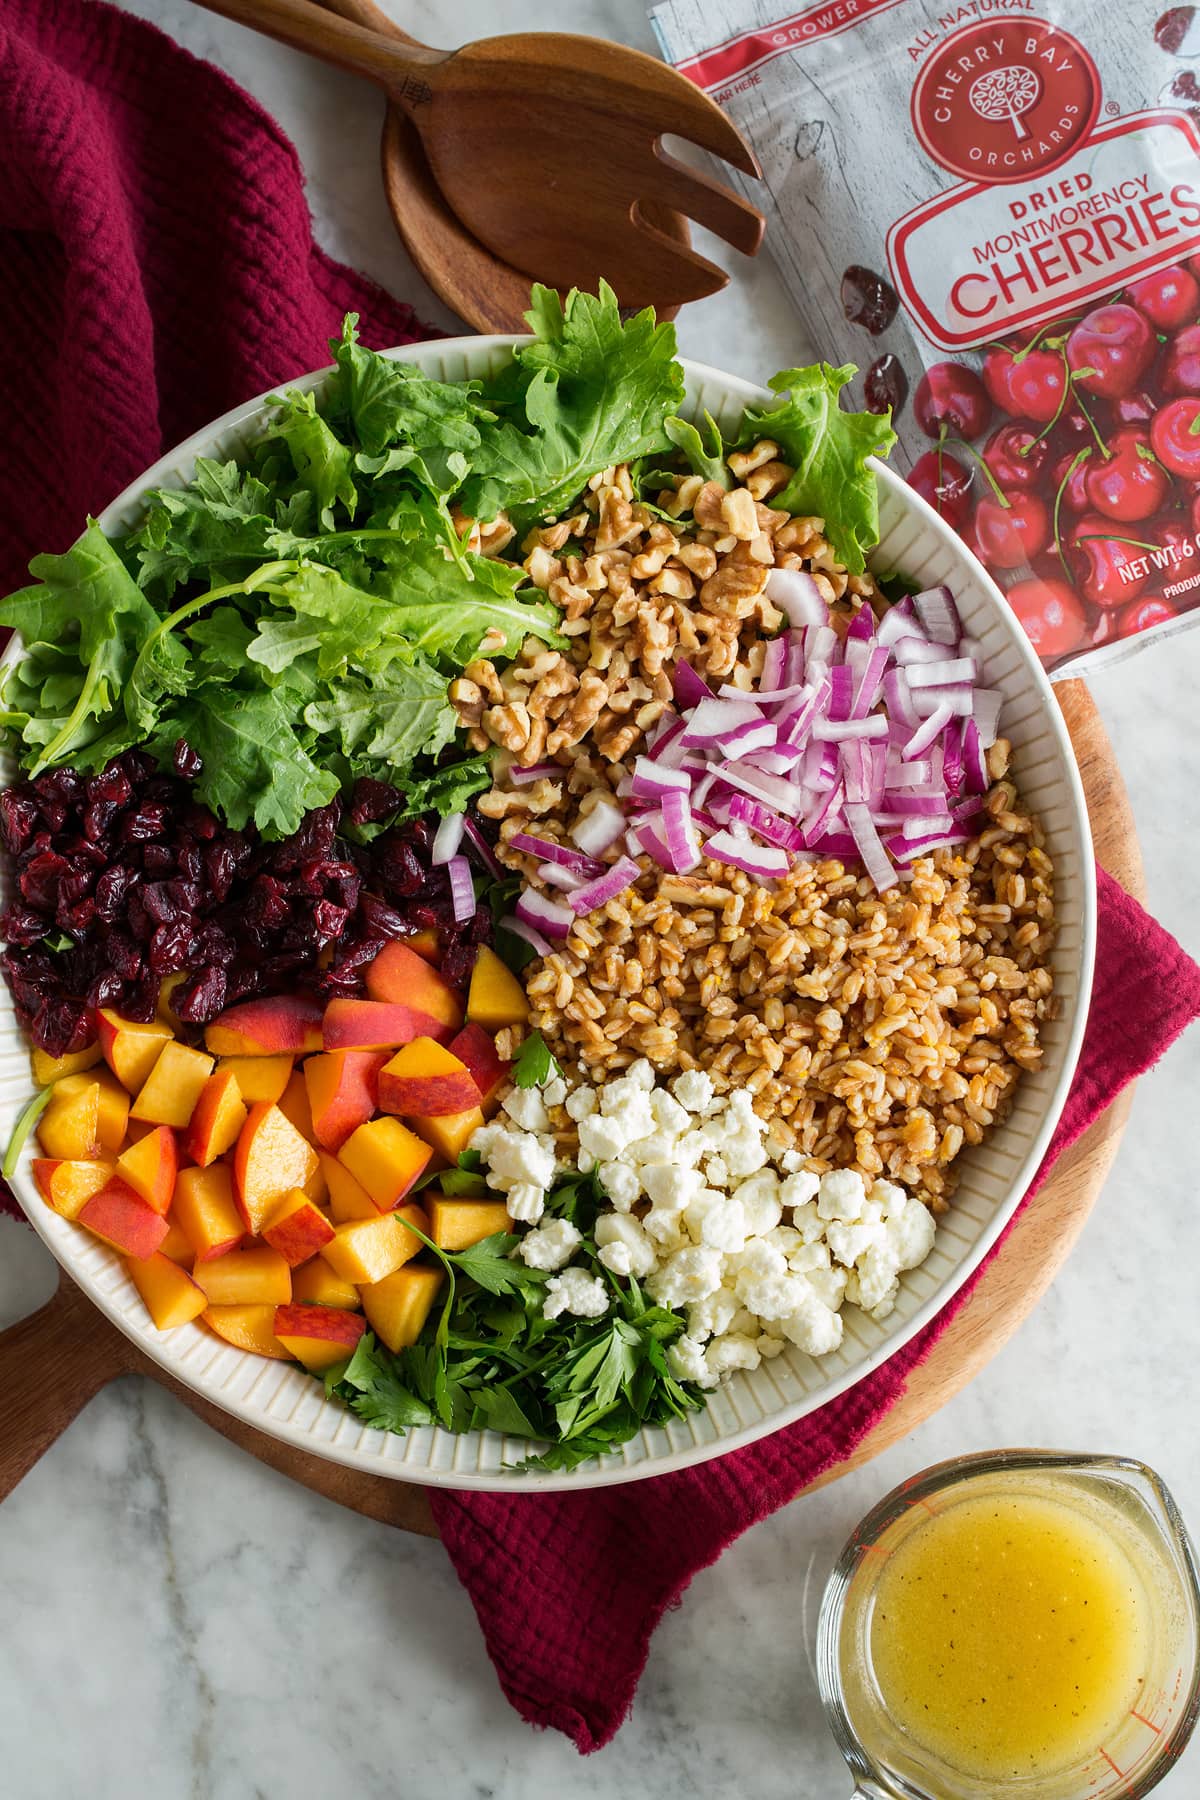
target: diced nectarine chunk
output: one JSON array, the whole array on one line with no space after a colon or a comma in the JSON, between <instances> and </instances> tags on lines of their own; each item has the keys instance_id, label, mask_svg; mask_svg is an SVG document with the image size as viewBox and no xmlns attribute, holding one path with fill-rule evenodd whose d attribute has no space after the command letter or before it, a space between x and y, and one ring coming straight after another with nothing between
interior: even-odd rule
<instances>
[{"instance_id":1,"label":"diced nectarine chunk","mask_svg":"<svg viewBox=\"0 0 1200 1800\"><path fill-rule=\"evenodd\" d=\"M114 1248L135 1259L144 1260L159 1250L168 1233L167 1219L149 1206L141 1196L115 1175L108 1183L85 1203L78 1216L79 1222Z\"/></svg>"},{"instance_id":2,"label":"diced nectarine chunk","mask_svg":"<svg viewBox=\"0 0 1200 1800\"><path fill-rule=\"evenodd\" d=\"M51 1098L37 1123L37 1138L47 1157L67 1161L87 1160L99 1150L99 1085L86 1075L63 1077L54 1087Z\"/></svg>"},{"instance_id":3,"label":"diced nectarine chunk","mask_svg":"<svg viewBox=\"0 0 1200 1800\"><path fill-rule=\"evenodd\" d=\"M496 1233L509 1232L511 1226L505 1203L466 1198L449 1198L433 1192L424 1199L430 1219L429 1235L439 1247L450 1252L461 1251Z\"/></svg>"},{"instance_id":4,"label":"diced nectarine chunk","mask_svg":"<svg viewBox=\"0 0 1200 1800\"><path fill-rule=\"evenodd\" d=\"M126 1020L109 1008L99 1008L95 1016L97 1033L104 1057L113 1073L129 1093L136 1093L144 1085L163 1047L173 1036L172 1026L162 1021L141 1022Z\"/></svg>"},{"instance_id":5,"label":"diced nectarine chunk","mask_svg":"<svg viewBox=\"0 0 1200 1800\"><path fill-rule=\"evenodd\" d=\"M240 1091L236 1075L229 1069L218 1069L207 1078L192 1113L184 1141L185 1152L202 1168L213 1163L235 1144L247 1116L247 1108Z\"/></svg>"},{"instance_id":6,"label":"diced nectarine chunk","mask_svg":"<svg viewBox=\"0 0 1200 1800\"><path fill-rule=\"evenodd\" d=\"M288 1305L277 1308L273 1325L274 1335L294 1357L313 1373L321 1373L334 1365L348 1360L366 1328L364 1319L352 1311L317 1305Z\"/></svg>"},{"instance_id":7,"label":"diced nectarine chunk","mask_svg":"<svg viewBox=\"0 0 1200 1800\"><path fill-rule=\"evenodd\" d=\"M205 1028L205 1047L215 1055L304 1054L321 1049L321 1008L317 1003L299 996L278 996L242 1002L227 1010Z\"/></svg>"},{"instance_id":8,"label":"diced nectarine chunk","mask_svg":"<svg viewBox=\"0 0 1200 1800\"><path fill-rule=\"evenodd\" d=\"M276 1104L258 1103L252 1106L238 1139L234 1155L235 1195L248 1230L258 1236L280 1197L293 1188L304 1188L318 1169L316 1152Z\"/></svg>"},{"instance_id":9,"label":"diced nectarine chunk","mask_svg":"<svg viewBox=\"0 0 1200 1800\"><path fill-rule=\"evenodd\" d=\"M373 1000L403 1004L429 1015L453 1033L461 1026L463 1018L462 999L436 969L402 940L394 939L385 944L363 973L367 992Z\"/></svg>"},{"instance_id":10,"label":"diced nectarine chunk","mask_svg":"<svg viewBox=\"0 0 1200 1800\"><path fill-rule=\"evenodd\" d=\"M198 1317L208 1304L205 1293L185 1270L160 1250L145 1260L131 1259L126 1266L143 1299L155 1326L161 1331L171 1330Z\"/></svg>"},{"instance_id":11,"label":"diced nectarine chunk","mask_svg":"<svg viewBox=\"0 0 1200 1800\"><path fill-rule=\"evenodd\" d=\"M480 1104L487 1118L495 1108L501 1092L510 1077L512 1064L499 1056L493 1035L476 1022L472 1021L466 1024L447 1047L468 1069L478 1091Z\"/></svg>"},{"instance_id":12,"label":"diced nectarine chunk","mask_svg":"<svg viewBox=\"0 0 1200 1800\"><path fill-rule=\"evenodd\" d=\"M168 1232L161 1245L159 1253L184 1267L191 1269L196 1259L194 1249L173 1211L167 1214Z\"/></svg>"},{"instance_id":13,"label":"diced nectarine chunk","mask_svg":"<svg viewBox=\"0 0 1200 1800\"><path fill-rule=\"evenodd\" d=\"M351 1310L359 1309L361 1304L357 1287L340 1276L319 1256L293 1270L293 1300Z\"/></svg>"},{"instance_id":14,"label":"diced nectarine chunk","mask_svg":"<svg viewBox=\"0 0 1200 1800\"><path fill-rule=\"evenodd\" d=\"M397 1206L426 1168L431 1154L429 1147L397 1120L388 1117L374 1120L359 1127L342 1148L338 1158L383 1211Z\"/></svg>"},{"instance_id":15,"label":"diced nectarine chunk","mask_svg":"<svg viewBox=\"0 0 1200 1800\"><path fill-rule=\"evenodd\" d=\"M459 1113L442 1115L410 1115L408 1121L413 1131L437 1152L447 1162L453 1164L467 1147L473 1134L484 1125L482 1109L477 1106Z\"/></svg>"},{"instance_id":16,"label":"diced nectarine chunk","mask_svg":"<svg viewBox=\"0 0 1200 1800\"><path fill-rule=\"evenodd\" d=\"M245 1236L245 1223L234 1201L231 1169L226 1164L218 1163L206 1168L184 1168L177 1175L172 1210L194 1250L198 1262L222 1256L238 1246Z\"/></svg>"},{"instance_id":17,"label":"diced nectarine chunk","mask_svg":"<svg viewBox=\"0 0 1200 1800\"><path fill-rule=\"evenodd\" d=\"M424 959L436 966L441 960L441 934L434 928L428 927L421 929L409 936L404 940L409 948Z\"/></svg>"},{"instance_id":18,"label":"diced nectarine chunk","mask_svg":"<svg viewBox=\"0 0 1200 1800\"><path fill-rule=\"evenodd\" d=\"M40 1088L48 1086L63 1077L82 1072L91 1068L102 1059L103 1053L98 1041L82 1050L55 1058L39 1048L33 1048L31 1052L31 1064L35 1085Z\"/></svg>"},{"instance_id":19,"label":"diced nectarine chunk","mask_svg":"<svg viewBox=\"0 0 1200 1800\"><path fill-rule=\"evenodd\" d=\"M315 1055L306 1060L303 1070L315 1143L335 1153L358 1126L373 1117L378 1108L378 1073L387 1060L387 1052L344 1050Z\"/></svg>"},{"instance_id":20,"label":"diced nectarine chunk","mask_svg":"<svg viewBox=\"0 0 1200 1800\"><path fill-rule=\"evenodd\" d=\"M528 1001L520 982L494 951L485 945L479 948L470 983L467 1005L467 1018L493 1031L511 1025L525 1022L529 1015Z\"/></svg>"},{"instance_id":21,"label":"diced nectarine chunk","mask_svg":"<svg viewBox=\"0 0 1200 1800\"><path fill-rule=\"evenodd\" d=\"M107 1184L114 1171L114 1162L110 1157L90 1160L70 1161L50 1159L33 1159L32 1173L40 1193L48 1205L66 1219L76 1219L87 1200Z\"/></svg>"},{"instance_id":22,"label":"diced nectarine chunk","mask_svg":"<svg viewBox=\"0 0 1200 1800\"><path fill-rule=\"evenodd\" d=\"M408 1218L428 1236L428 1217L420 1206L412 1204L369 1220L350 1221L335 1227L335 1238L320 1253L336 1274L357 1284L378 1282L423 1249L422 1240L404 1224Z\"/></svg>"},{"instance_id":23,"label":"diced nectarine chunk","mask_svg":"<svg viewBox=\"0 0 1200 1800\"><path fill-rule=\"evenodd\" d=\"M277 1103L286 1088L294 1066L294 1059L289 1054L288 1055L222 1057L218 1062L216 1074L230 1072L236 1077L240 1094L247 1106L260 1102Z\"/></svg>"},{"instance_id":24,"label":"diced nectarine chunk","mask_svg":"<svg viewBox=\"0 0 1200 1800\"><path fill-rule=\"evenodd\" d=\"M335 1223L343 1223L350 1219L375 1217L382 1210L345 1166L328 1152L323 1151L319 1153L321 1171L326 1179L329 1197L329 1211Z\"/></svg>"},{"instance_id":25,"label":"diced nectarine chunk","mask_svg":"<svg viewBox=\"0 0 1200 1800\"><path fill-rule=\"evenodd\" d=\"M117 1153L125 1144L131 1109L129 1091L104 1068L80 1079L94 1079L99 1087L98 1137L102 1149Z\"/></svg>"},{"instance_id":26,"label":"diced nectarine chunk","mask_svg":"<svg viewBox=\"0 0 1200 1800\"><path fill-rule=\"evenodd\" d=\"M252 1305L283 1304L291 1300L291 1272L286 1259L269 1244L231 1252L219 1258L197 1263L194 1270L194 1278L204 1290L213 1305Z\"/></svg>"},{"instance_id":27,"label":"diced nectarine chunk","mask_svg":"<svg viewBox=\"0 0 1200 1800\"><path fill-rule=\"evenodd\" d=\"M361 1299L368 1323L382 1342L395 1353L416 1343L444 1280L442 1268L411 1264L399 1269L375 1283L361 1287Z\"/></svg>"},{"instance_id":28,"label":"diced nectarine chunk","mask_svg":"<svg viewBox=\"0 0 1200 1800\"><path fill-rule=\"evenodd\" d=\"M327 1006L324 1019L324 1046L327 1051L355 1049L362 1050L392 1050L422 1035L438 1038L452 1036L451 1029L433 1016L406 1004L354 999L333 999Z\"/></svg>"},{"instance_id":29,"label":"diced nectarine chunk","mask_svg":"<svg viewBox=\"0 0 1200 1800\"><path fill-rule=\"evenodd\" d=\"M392 1114L445 1115L471 1109L479 1104L479 1091L466 1065L446 1048L428 1037L422 1037L401 1048L380 1072L378 1092L380 1109Z\"/></svg>"},{"instance_id":30,"label":"diced nectarine chunk","mask_svg":"<svg viewBox=\"0 0 1200 1800\"><path fill-rule=\"evenodd\" d=\"M173 1039L164 1046L145 1083L138 1093L131 1112L137 1119L182 1130L188 1125L213 1068L213 1058Z\"/></svg>"},{"instance_id":31,"label":"diced nectarine chunk","mask_svg":"<svg viewBox=\"0 0 1200 1800\"><path fill-rule=\"evenodd\" d=\"M286 1195L264 1228L263 1235L267 1243L280 1252L291 1267L296 1267L314 1257L334 1237L334 1228L323 1212L301 1190L293 1190Z\"/></svg>"},{"instance_id":32,"label":"diced nectarine chunk","mask_svg":"<svg viewBox=\"0 0 1200 1800\"><path fill-rule=\"evenodd\" d=\"M169 1127L157 1126L139 1141L127 1147L117 1159L117 1175L131 1187L157 1212L165 1216L170 1207L175 1188L178 1169L178 1150L176 1137Z\"/></svg>"},{"instance_id":33,"label":"diced nectarine chunk","mask_svg":"<svg viewBox=\"0 0 1200 1800\"><path fill-rule=\"evenodd\" d=\"M203 1321L214 1333L239 1349L277 1360L292 1360L290 1353L275 1338L273 1328L276 1306L271 1305L209 1305L201 1316Z\"/></svg>"}]
</instances>

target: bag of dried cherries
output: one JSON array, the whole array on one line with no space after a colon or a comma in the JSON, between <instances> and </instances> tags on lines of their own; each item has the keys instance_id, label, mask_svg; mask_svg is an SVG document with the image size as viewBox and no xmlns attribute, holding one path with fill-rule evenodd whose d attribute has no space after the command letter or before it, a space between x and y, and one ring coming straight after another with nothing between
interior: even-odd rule
<instances>
[{"instance_id":1,"label":"bag of dried cherries","mask_svg":"<svg viewBox=\"0 0 1200 1800\"><path fill-rule=\"evenodd\" d=\"M820 353L859 364L860 404L894 413L900 470L958 531L997 579L1048 670L1073 672L1200 619L1200 18L1192 5L1162 13L1142 0L978 0L942 8L931 0L836 0L778 17L779 0L668 0L651 13L665 56L726 108L757 150L765 179L744 189L769 215L768 241Z\"/></svg>"}]
</instances>

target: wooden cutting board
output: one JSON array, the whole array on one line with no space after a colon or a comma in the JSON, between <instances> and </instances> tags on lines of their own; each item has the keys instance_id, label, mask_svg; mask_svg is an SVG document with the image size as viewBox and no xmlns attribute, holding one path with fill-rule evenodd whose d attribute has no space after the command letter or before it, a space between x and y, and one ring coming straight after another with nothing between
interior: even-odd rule
<instances>
[{"instance_id":1,"label":"wooden cutting board","mask_svg":"<svg viewBox=\"0 0 1200 1800\"><path fill-rule=\"evenodd\" d=\"M7 1495L99 1389L121 1376L146 1376L169 1390L215 1429L267 1464L331 1499L374 1519L429 1536L436 1536L426 1489L345 1467L281 1443L209 1403L172 1378L102 1315L63 1271L56 1294L41 1310L0 1335L0 1500ZM1046 1291L1079 1235L1115 1157L1132 1098L1128 1090L1059 1161L1052 1175L985 1267L974 1292L909 1379L905 1392L853 1454L821 1479L820 1486L900 1440L955 1395L1007 1341ZM1082 681L1069 681L1056 688L1081 769L1097 859L1127 890L1140 899L1144 892L1141 858L1128 798L1099 715ZM36 1384L26 1379L30 1367L39 1371Z\"/></svg>"}]
</instances>

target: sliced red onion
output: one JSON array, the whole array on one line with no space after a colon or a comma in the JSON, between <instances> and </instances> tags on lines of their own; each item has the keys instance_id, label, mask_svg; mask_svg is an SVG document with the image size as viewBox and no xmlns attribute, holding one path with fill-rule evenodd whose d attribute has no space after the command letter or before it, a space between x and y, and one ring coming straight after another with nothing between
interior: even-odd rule
<instances>
[{"instance_id":1,"label":"sliced red onion","mask_svg":"<svg viewBox=\"0 0 1200 1800\"><path fill-rule=\"evenodd\" d=\"M516 914L507 916L499 922L498 929L506 930L528 942L540 956L546 956L552 953L552 945L542 933Z\"/></svg>"},{"instance_id":2,"label":"sliced red onion","mask_svg":"<svg viewBox=\"0 0 1200 1800\"><path fill-rule=\"evenodd\" d=\"M656 814L638 821L627 834L627 842L631 855L646 854L663 868L673 873L671 858L661 827L661 814Z\"/></svg>"},{"instance_id":3,"label":"sliced red onion","mask_svg":"<svg viewBox=\"0 0 1200 1800\"><path fill-rule=\"evenodd\" d=\"M503 869L476 822L468 816L465 822L465 834L468 842L494 880L502 880L507 872Z\"/></svg>"},{"instance_id":4,"label":"sliced red onion","mask_svg":"<svg viewBox=\"0 0 1200 1800\"><path fill-rule=\"evenodd\" d=\"M515 909L516 917L553 940L565 940L574 924L575 915L569 906L557 903L533 889L525 889L518 898Z\"/></svg>"},{"instance_id":5,"label":"sliced red onion","mask_svg":"<svg viewBox=\"0 0 1200 1800\"><path fill-rule=\"evenodd\" d=\"M890 756L887 774L887 784L890 789L913 789L928 785L931 779L931 766L929 762L918 759L906 764L900 762L893 767Z\"/></svg>"},{"instance_id":6,"label":"sliced red onion","mask_svg":"<svg viewBox=\"0 0 1200 1800\"><path fill-rule=\"evenodd\" d=\"M955 822L951 814L943 809L941 812L926 817L910 818L901 826L901 836L907 841L916 841L925 839L934 834L945 834L955 830Z\"/></svg>"},{"instance_id":7,"label":"sliced red onion","mask_svg":"<svg viewBox=\"0 0 1200 1800\"><path fill-rule=\"evenodd\" d=\"M822 671L827 670L838 647L837 634L833 627L828 625L812 625L807 631L805 637L805 656L810 678L814 667L820 667Z\"/></svg>"},{"instance_id":8,"label":"sliced red onion","mask_svg":"<svg viewBox=\"0 0 1200 1800\"><path fill-rule=\"evenodd\" d=\"M640 877L641 871L636 863L627 856L620 859L599 877L575 890L570 896L569 905L577 915L585 915L605 905L628 887Z\"/></svg>"},{"instance_id":9,"label":"sliced red onion","mask_svg":"<svg viewBox=\"0 0 1200 1800\"><path fill-rule=\"evenodd\" d=\"M762 771L748 770L742 764L724 765L715 773L718 783L730 786L759 799L785 813L797 816L805 805L805 796L787 783Z\"/></svg>"},{"instance_id":10,"label":"sliced red onion","mask_svg":"<svg viewBox=\"0 0 1200 1800\"><path fill-rule=\"evenodd\" d=\"M962 753L965 782L969 791L980 794L986 791L989 785L989 779L980 731L976 720L972 718L964 722L962 736Z\"/></svg>"},{"instance_id":11,"label":"sliced red onion","mask_svg":"<svg viewBox=\"0 0 1200 1800\"><path fill-rule=\"evenodd\" d=\"M670 792L663 795L662 806L663 832L674 872L687 874L701 862L701 845L694 826L691 805L686 795Z\"/></svg>"},{"instance_id":12,"label":"sliced red onion","mask_svg":"<svg viewBox=\"0 0 1200 1800\"><path fill-rule=\"evenodd\" d=\"M528 854L542 861L554 863L580 876L585 880L593 878L602 871L602 865L593 858L548 840L544 840L524 833L517 833L509 841L508 847L522 854Z\"/></svg>"},{"instance_id":13,"label":"sliced red onion","mask_svg":"<svg viewBox=\"0 0 1200 1800\"><path fill-rule=\"evenodd\" d=\"M704 699L713 697L713 691L706 681L684 661L675 662L672 672L672 684L675 697L680 707L691 709L698 705Z\"/></svg>"},{"instance_id":14,"label":"sliced red onion","mask_svg":"<svg viewBox=\"0 0 1200 1800\"><path fill-rule=\"evenodd\" d=\"M761 698L763 690L770 690L784 685L788 646L786 637L782 635L768 641L765 647L763 662L758 684Z\"/></svg>"},{"instance_id":15,"label":"sliced red onion","mask_svg":"<svg viewBox=\"0 0 1200 1800\"><path fill-rule=\"evenodd\" d=\"M956 847L967 841L968 833L961 831L955 831L948 834L930 837L919 841L909 841L902 838L888 838L884 846L898 863L910 863L939 849Z\"/></svg>"},{"instance_id":16,"label":"sliced red onion","mask_svg":"<svg viewBox=\"0 0 1200 1800\"><path fill-rule=\"evenodd\" d=\"M841 810L844 794L841 784L836 782L826 793L818 796L801 822L801 829L806 843L811 849L825 835Z\"/></svg>"},{"instance_id":17,"label":"sliced red onion","mask_svg":"<svg viewBox=\"0 0 1200 1800\"><path fill-rule=\"evenodd\" d=\"M853 718L844 720L820 719L815 720L812 729L812 740L820 742L834 742L853 738L886 739L888 734L888 723L885 717L877 714L869 717Z\"/></svg>"},{"instance_id":18,"label":"sliced red onion","mask_svg":"<svg viewBox=\"0 0 1200 1800\"><path fill-rule=\"evenodd\" d=\"M791 852L805 848L803 834L800 829L760 803L740 794L735 794L729 802L728 809L731 819L740 822L767 842Z\"/></svg>"},{"instance_id":19,"label":"sliced red onion","mask_svg":"<svg viewBox=\"0 0 1200 1800\"><path fill-rule=\"evenodd\" d=\"M876 623L873 611L869 604L863 603L853 617L847 629L845 641L848 644L858 641L868 643L875 637Z\"/></svg>"},{"instance_id":20,"label":"sliced red onion","mask_svg":"<svg viewBox=\"0 0 1200 1800\"><path fill-rule=\"evenodd\" d=\"M442 819L434 836L430 859L433 866L447 865L456 855L463 837L466 820L464 813L448 814Z\"/></svg>"},{"instance_id":21,"label":"sliced red onion","mask_svg":"<svg viewBox=\"0 0 1200 1800\"><path fill-rule=\"evenodd\" d=\"M962 628L956 604L948 586L940 585L913 596L913 605L926 633L934 642L956 646L962 635Z\"/></svg>"},{"instance_id":22,"label":"sliced red onion","mask_svg":"<svg viewBox=\"0 0 1200 1800\"><path fill-rule=\"evenodd\" d=\"M721 737L720 742L722 749L731 756L738 758L751 752L773 748L777 739L776 727L766 720L748 721Z\"/></svg>"},{"instance_id":23,"label":"sliced red onion","mask_svg":"<svg viewBox=\"0 0 1200 1800\"><path fill-rule=\"evenodd\" d=\"M762 749L743 754L741 759L771 775L787 776L798 762L802 760L805 753L802 747L791 746L777 747L770 749Z\"/></svg>"},{"instance_id":24,"label":"sliced red onion","mask_svg":"<svg viewBox=\"0 0 1200 1800\"><path fill-rule=\"evenodd\" d=\"M691 786L691 778L684 770L664 767L644 756L638 756L635 762L632 777L631 791L634 797L651 801L658 801L665 792L672 789L687 793Z\"/></svg>"},{"instance_id":25,"label":"sliced red onion","mask_svg":"<svg viewBox=\"0 0 1200 1800\"><path fill-rule=\"evenodd\" d=\"M978 688L974 691L972 711L983 749L989 748L995 743L1003 699L999 690Z\"/></svg>"},{"instance_id":26,"label":"sliced red onion","mask_svg":"<svg viewBox=\"0 0 1200 1800\"><path fill-rule=\"evenodd\" d=\"M948 707L942 706L932 713L916 730L905 745L902 754L906 760L921 757L934 743L953 715Z\"/></svg>"},{"instance_id":27,"label":"sliced red onion","mask_svg":"<svg viewBox=\"0 0 1200 1800\"><path fill-rule=\"evenodd\" d=\"M787 874L790 864L790 858L786 850L765 844L755 844L748 838L735 836L731 830L722 830L709 839L704 847L704 856L737 868L750 875L762 879L777 879Z\"/></svg>"},{"instance_id":28,"label":"sliced red onion","mask_svg":"<svg viewBox=\"0 0 1200 1800\"><path fill-rule=\"evenodd\" d=\"M566 771L556 762L544 761L527 766L513 765L508 772L508 780L512 786L521 786L531 784L543 778L562 778Z\"/></svg>"},{"instance_id":29,"label":"sliced red onion","mask_svg":"<svg viewBox=\"0 0 1200 1800\"><path fill-rule=\"evenodd\" d=\"M956 798L963 792L965 781L965 772L962 751L963 727L973 721L956 719L947 727L942 739L943 761L943 784L949 795Z\"/></svg>"},{"instance_id":30,"label":"sliced red onion","mask_svg":"<svg viewBox=\"0 0 1200 1800\"><path fill-rule=\"evenodd\" d=\"M828 677L828 718L835 720L844 720L849 718L853 698L855 682L853 672L850 668L842 665L830 669Z\"/></svg>"},{"instance_id":31,"label":"sliced red onion","mask_svg":"<svg viewBox=\"0 0 1200 1800\"><path fill-rule=\"evenodd\" d=\"M620 808L606 800L600 800L571 829L570 836L581 852L592 858L599 858L621 837L625 829L625 817Z\"/></svg>"},{"instance_id":32,"label":"sliced red onion","mask_svg":"<svg viewBox=\"0 0 1200 1800\"><path fill-rule=\"evenodd\" d=\"M888 814L894 818L911 818L922 819L944 815L946 810L945 795L941 793L916 793L902 790L889 793L886 798Z\"/></svg>"},{"instance_id":33,"label":"sliced red onion","mask_svg":"<svg viewBox=\"0 0 1200 1800\"><path fill-rule=\"evenodd\" d=\"M743 724L761 722L762 714L752 699L724 700L713 697L701 701L690 714L682 741L685 745L707 747L716 743Z\"/></svg>"},{"instance_id":34,"label":"sliced red onion","mask_svg":"<svg viewBox=\"0 0 1200 1800\"><path fill-rule=\"evenodd\" d=\"M879 892L883 892L896 884L897 878L892 862L874 825L869 807L848 802L845 809L846 819L867 873Z\"/></svg>"},{"instance_id":35,"label":"sliced red onion","mask_svg":"<svg viewBox=\"0 0 1200 1800\"><path fill-rule=\"evenodd\" d=\"M804 679L805 667L805 657L804 646L805 634L804 630L792 629L786 635L787 646L784 672L780 685L785 687L801 683Z\"/></svg>"},{"instance_id":36,"label":"sliced red onion","mask_svg":"<svg viewBox=\"0 0 1200 1800\"><path fill-rule=\"evenodd\" d=\"M910 690L974 682L977 674L976 664L969 658L955 658L942 662L910 667L906 672Z\"/></svg>"},{"instance_id":37,"label":"sliced red onion","mask_svg":"<svg viewBox=\"0 0 1200 1800\"><path fill-rule=\"evenodd\" d=\"M888 608L876 627L876 635L879 642L889 646L908 636L924 636L923 630L917 621L916 610L911 596L906 596Z\"/></svg>"},{"instance_id":38,"label":"sliced red onion","mask_svg":"<svg viewBox=\"0 0 1200 1800\"><path fill-rule=\"evenodd\" d=\"M884 678L883 685L884 702L892 721L914 729L919 722L913 703L905 671L895 669L888 671Z\"/></svg>"},{"instance_id":39,"label":"sliced red onion","mask_svg":"<svg viewBox=\"0 0 1200 1800\"><path fill-rule=\"evenodd\" d=\"M787 616L792 626L825 626L828 620L828 607L813 576L805 572L793 569L773 568L767 574L765 589L768 600Z\"/></svg>"},{"instance_id":40,"label":"sliced red onion","mask_svg":"<svg viewBox=\"0 0 1200 1800\"><path fill-rule=\"evenodd\" d=\"M538 865L536 873L545 884L556 887L565 892L573 892L583 884L581 877L554 863L545 862Z\"/></svg>"},{"instance_id":41,"label":"sliced red onion","mask_svg":"<svg viewBox=\"0 0 1200 1800\"><path fill-rule=\"evenodd\" d=\"M892 658L896 664L903 667L944 662L955 655L955 646L931 642L924 638L906 637L898 640L891 647Z\"/></svg>"},{"instance_id":42,"label":"sliced red onion","mask_svg":"<svg viewBox=\"0 0 1200 1800\"><path fill-rule=\"evenodd\" d=\"M883 680L888 664L888 652L886 648L878 645L871 647L858 678L850 713L852 719L864 719L878 701Z\"/></svg>"},{"instance_id":43,"label":"sliced red onion","mask_svg":"<svg viewBox=\"0 0 1200 1800\"><path fill-rule=\"evenodd\" d=\"M477 906L470 864L465 856L453 855L446 864L450 880L453 912L456 923L465 924L474 918Z\"/></svg>"}]
</instances>

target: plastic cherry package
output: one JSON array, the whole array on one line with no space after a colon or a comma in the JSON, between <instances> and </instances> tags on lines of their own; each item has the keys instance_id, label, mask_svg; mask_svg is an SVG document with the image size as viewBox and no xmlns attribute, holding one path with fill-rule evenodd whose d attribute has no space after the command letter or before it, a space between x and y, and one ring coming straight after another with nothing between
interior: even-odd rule
<instances>
[{"instance_id":1,"label":"plastic cherry package","mask_svg":"<svg viewBox=\"0 0 1200 1800\"><path fill-rule=\"evenodd\" d=\"M858 367L856 403L894 414L897 466L990 568L1049 671L1075 673L1200 620L1200 8L1082 0L974 0L942 9L928 0L837 0L778 17L779 0L667 0L650 15L666 57L725 107L754 145L765 175L744 190L769 213L768 241L816 345Z\"/></svg>"}]
</instances>

